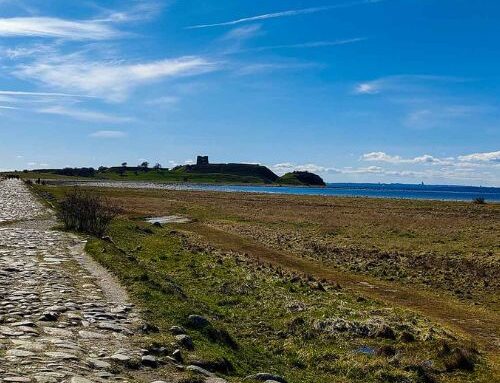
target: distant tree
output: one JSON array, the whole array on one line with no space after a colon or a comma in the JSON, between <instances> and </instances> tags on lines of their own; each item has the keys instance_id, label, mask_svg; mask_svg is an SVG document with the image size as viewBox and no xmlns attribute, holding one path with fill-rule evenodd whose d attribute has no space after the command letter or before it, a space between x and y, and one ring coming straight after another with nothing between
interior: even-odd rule
<instances>
[{"instance_id":1,"label":"distant tree","mask_svg":"<svg viewBox=\"0 0 500 383\"><path fill-rule=\"evenodd\" d=\"M83 167L85 168L70 168L58 169L54 171L54 174L62 175L66 176L85 177L91 177L95 176L95 169L93 168L87 168Z\"/></svg>"},{"instance_id":2,"label":"distant tree","mask_svg":"<svg viewBox=\"0 0 500 383\"><path fill-rule=\"evenodd\" d=\"M126 171L127 166L127 162L124 162L120 165L122 166L118 171L120 176L124 176Z\"/></svg>"},{"instance_id":3,"label":"distant tree","mask_svg":"<svg viewBox=\"0 0 500 383\"><path fill-rule=\"evenodd\" d=\"M139 166L139 169L140 167L143 171L147 172L148 171L149 163L146 161L142 162Z\"/></svg>"},{"instance_id":4,"label":"distant tree","mask_svg":"<svg viewBox=\"0 0 500 383\"><path fill-rule=\"evenodd\" d=\"M161 170L162 166L160 163L156 163L153 168L153 169L157 170Z\"/></svg>"},{"instance_id":5,"label":"distant tree","mask_svg":"<svg viewBox=\"0 0 500 383\"><path fill-rule=\"evenodd\" d=\"M101 166L99 166L98 171L99 172L101 173L107 170L107 167Z\"/></svg>"}]
</instances>

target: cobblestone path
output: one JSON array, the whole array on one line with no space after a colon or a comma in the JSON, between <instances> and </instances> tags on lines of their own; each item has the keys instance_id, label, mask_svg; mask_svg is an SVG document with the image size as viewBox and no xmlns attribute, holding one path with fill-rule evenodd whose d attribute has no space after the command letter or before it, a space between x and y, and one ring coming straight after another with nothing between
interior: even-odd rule
<instances>
[{"instance_id":1,"label":"cobblestone path","mask_svg":"<svg viewBox=\"0 0 500 383\"><path fill-rule=\"evenodd\" d=\"M140 350L134 350L130 336L140 327L140 319L133 306L127 303L125 292L110 294L96 282L96 277L81 262L83 244L81 239L71 234L50 230L52 222L46 218L50 213L36 199L22 182L17 180L0 180L0 382L31 382L38 383L65 382L78 383L118 381L125 382L135 381L127 375L127 368L119 368L132 360L141 360Z\"/></svg>"}]
</instances>

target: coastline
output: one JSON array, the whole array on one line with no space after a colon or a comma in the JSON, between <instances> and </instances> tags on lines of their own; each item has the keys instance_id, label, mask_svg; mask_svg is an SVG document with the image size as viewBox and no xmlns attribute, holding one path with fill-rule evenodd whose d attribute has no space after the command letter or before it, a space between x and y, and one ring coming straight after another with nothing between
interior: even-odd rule
<instances>
[{"instance_id":1,"label":"coastline","mask_svg":"<svg viewBox=\"0 0 500 383\"><path fill-rule=\"evenodd\" d=\"M76 180L60 179L46 180L49 184L64 185L84 185L92 187L142 189L205 191L232 193L272 194L279 195L302 195L330 197L393 199L441 201L452 202L470 202L476 198L481 197L485 199L487 203L500 203L500 188L450 185L421 185L399 184L370 184L342 183L328 184L324 186L298 186L276 185L224 184L147 181L110 180L96 180L80 179Z\"/></svg>"}]
</instances>

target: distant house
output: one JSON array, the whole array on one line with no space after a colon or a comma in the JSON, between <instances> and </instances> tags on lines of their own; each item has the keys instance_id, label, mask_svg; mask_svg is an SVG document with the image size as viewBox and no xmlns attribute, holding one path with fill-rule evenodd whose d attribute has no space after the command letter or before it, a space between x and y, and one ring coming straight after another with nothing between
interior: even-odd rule
<instances>
[{"instance_id":1,"label":"distant house","mask_svg":"<svg viewBox=\"0 0 500 383\"><path fill-rule=\"evenodd\" d=\"M197 156L197 164L198 166L209 165L209 161L208 156Z\"/></svg>"}]
</instances>

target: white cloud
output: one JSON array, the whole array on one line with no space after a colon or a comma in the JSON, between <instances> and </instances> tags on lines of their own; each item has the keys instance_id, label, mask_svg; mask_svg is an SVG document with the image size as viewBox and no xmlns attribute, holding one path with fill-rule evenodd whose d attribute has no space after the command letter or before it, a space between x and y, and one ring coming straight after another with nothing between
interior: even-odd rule
<instances>
[{"instance_id":1,"label":"white cloud","mask_svg":"<svg viewBox=\"0 0 500 383\"><path fill-rule=\"evenodd\" d=\"M396 92L400 93L415 92L420 92L427 91L431 85L438 83L458 83L468 81L467 79L457 77L415 74L402 74L383 77L374 80L356 84L353 90L354 94L364 95L371 94L376 94L384 92Z\"/></svg>"},{"instance_id":2,"label":"white cloud","mask_svg":"<svg viewBox=\"0 0 500 383\"><path fill-rule=\"evenodd\" d=\"M240 41L249 39L254 37L262 33L261 30L261 26L258 24L254 24L252 25L244 26L232 29L223 36L222 40L236 40Z\"/></svg>"},{"instance_id":3,"label":"white cloud","mask_svg":"<svg viewBox=\"0 0 500 383\"><path fill-rule=\"evenodd\" d=\"M477 153L452 157L439 158L427 154L411 158L404 158L400 156L387 154L383 152L373 152L362 155L360 159L362 161L383 162L397 167L396 169L384 169L380 167L375 167L370 170L374 173L379 172L379 174L386 176L401 177L416 179L423 179L438 180L442 182L481 183L499 184L500 176L500 151ZM416 166L412 169L398 169L401 165ZM354 171L363 171L363 169L358 169ZM424 165L433 165L431 168Z\"/></svg>"},{"instance_id":4,"label":"white cloud","mask_svg":"<svg viewBox=\"0 0 500 383\"><path fill-rule=\"evenodd\" d=\"M359 5L379 3L384 0L362 0L352 2L328 6L289 10L278 12L258 15L234 20L218 23L194 25L186 28L189 29L196 29L223 26L235 25L248 22L260 21L270 19L287 17L317 13L341 8L345 8Z\"/></svg>"},{"instance_id":5,"label":"white cloud","mask_svg":"<svg viewBox=\"0 0 500 383\"><path fill-rule=\"evenodd\" d=\"M360 94L375 94L379 92L379 88L373 83L360 83L362 84L358 84L355 89L355 93Z\"/></svg>"},{"instance_id":6,"label":"white cloud","mask_svg":"<svg viewBox=\"0 0 500 383\"><path fill-rule=\"evenodd\" d=\"M496 151L492 152L474 153L472 154L460 156L457 158L461 161L470 162L495 162L500 163L500 151Z\"/></svg>"},{"instance_id":7,"label":"white cloud","mask_svg":"<svg viewBox=\"0 0 500 383\"><path fill-rule=\"evenodd\" d=\"M62 93L40 92L34 92L16 91L4 90L0 90L0 95L19 96L29 96L40 97L38 96L47 97L66 97L83 98L87 98L90 96L72 94Z\"/></svg>"},{"instance_id":8,"label":"white cloud","mask_svg":"<svg viewBox=\"0 0 500 383\"><path fill-rule=\"evenodd\" d=\"M424 155L412 158L403 158L399 156L395 156L387 154L384 152L370 152L362 155L361 160L365 161L382 162L397 164L405 163L410 164L442 164L448 161L445 159L440 159L435 157L431 155L425 154Z\"/></svg>"},{"instance_id":9,"label":"white cloud","mask_svg":"<svg viewBox=\"0 0 500 383\"><path fill-rule=\"evenodd\" d=\"M65 116L79 120L95 122L114 123L124 123L132 121L132 119L128 117L117 116L99 112L91 111L83 109L75 109L69 108L62 106L53 106L45 108L37 109L36 112L41 113L48 114L52 114L56 115Z\"/></svg>"},{"instance_id":10,"label":"white cloud","mask_svg":"<svg viewBox=\"0 0 500 383\"><path fill-rule=\"evenodd\" d=\"M268 63L260 63L246 64L236 68L235 73L242 76L253 75L259 73L272 72L276 71L291 70L297 70L313 68L320 68L323 66L316 63L284 62L270 62Z\"/></svg>"},{"instance_id":11,"label":"white cloud","mask_svg":"<svg viewBox=\"0 0 500 383\"><path fill-rule=\"evenodd\" d=\"M306 171L314 173L338 173L339 169L328 167L310 163L308 164L299 164L299 165L287 162L281 163L275 164L270 166L271 170L272 170L279 174L284 174L289 172L298 171Z\"/></svg>"},{"instance_id":12,"label":"white cloud","mask_svg":"<svg viewBox=\"0 0 500 383\"><path fill-rule=\"evenodd\" d=\"M13 73L23 79L31 79L42 82L50 87L72 92L80 92L114 101L122 101L126 99L130 91L143 84L164 79L169 79L197 75L209 72L217 69L217 64L200 57L190 56L133 64L118 62L97 62L77 54L75 55L63 56L41 59L32 63L18 67Z\"/></svg>"},{"instance_id":13,"label":"white cloud","mask_svg":"<svg viewBox=\"0 0 500 383\"><path fill-rule=\"evenodd\" d=\"M165 2L155 1L145 1L142 0L138 1L131 1L127 4L133 3L127 9L119 11L115 10L104 10L103 17L99 19L99 21L120 23L123 22L140 21L152 19L161 13L165 6Z\"/></svg>"},{"instance_id":14,"label":"white cloud","mask_svg":"<svg viewBox=\"0 0 500 383\"><path fill-rule=\"evenodd\" d=\"M0 18L0 36L9 37L35 37L58 38L73 40L101 40L115 38L122 34L104 23L96 21L73 21L56 18L46 17L17 17L15 18Z\"/></svg>"},{"instance_id":15,"label":"white cloud","mask_svg":"<svg viewBox=\"0 0 500 383\"><path fill-rule=\"evenodd\" d=\"M110 139L123 138L127 136L126 132L121 131L111 130L99 130L101 131L97 131L90 134L89 137L96 138Z\"/></svg>"},{"instance_id":16,"label":"white cloud","mask_svg":"<svg viewBox=\"0 0 500 383\"><path fill-rule=\"evenodd\" d=\"M3 50L4 55L11 60L15 60L36 55L46 54L47 53L53 51L53 47L49 45L36 44L38 45L24 46L7 48Z\"/></svg>"},{"instance_id":17,"label":"white cloud","mask_svg":"<svg viewBox=\"0 0 500 383\"><path fill-rule=\"evenodd\" d=\"M181 100L177 97L173 96L163 96L157 98L146 101L145 103L149 105L172 105L176 104Z\"/></svg>"}]
</instances>

